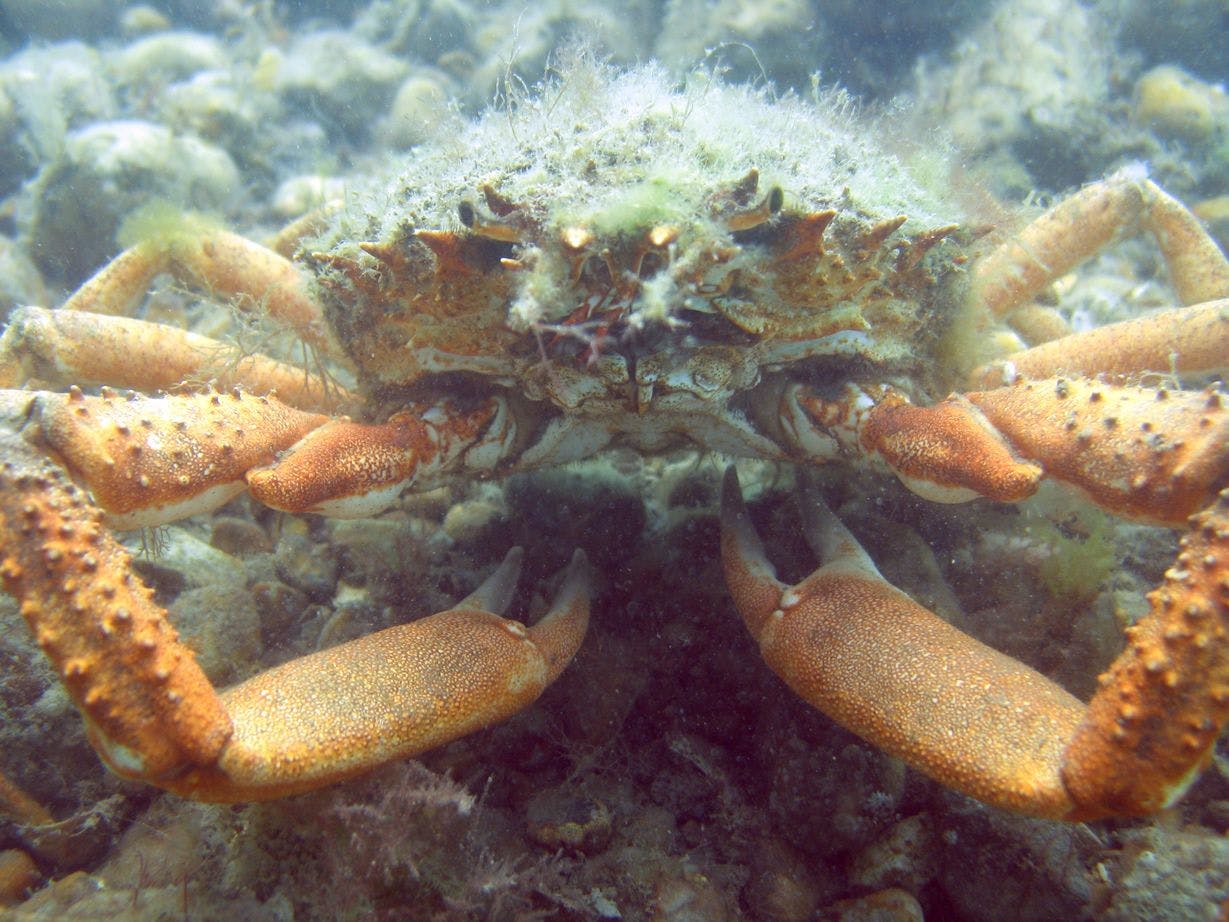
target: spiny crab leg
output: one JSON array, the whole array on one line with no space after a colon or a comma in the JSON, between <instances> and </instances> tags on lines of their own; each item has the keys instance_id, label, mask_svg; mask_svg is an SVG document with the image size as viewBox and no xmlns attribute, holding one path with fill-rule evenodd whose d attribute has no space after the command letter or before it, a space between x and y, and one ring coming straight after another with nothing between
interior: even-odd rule
<instances>
[{"instance_id":1,"label":"spiny crab leg","mask_svg":"<svg viewBox=\"0 0 1229 922\"><path fill-rule=\"evenodd\" d=\"M339 517L369 516L388 507L405 490L461 464L488 469L503 459L515 429L501 400L489 399L464 409L448 401L404 411L383 424L367 424L296 410L271 397L255 397L242 392L177 394L154 398L116 395L87 396L75 388L68 394L0 390L0 411L31 440L50 449L88 490L112 528L150 527L213 510L248 488L257 500L282 510L320 512Z\"/></svg>"},{"instance_id":2,"label":"spiny crab leg","mask_svg":"<svg viewBox=\"0 0 1229 922\"><path fill-rule=\"evenodd\" d=\"M393 759L415 754L512 715L533 701L566 665L583 639L589 613L584 557L577 551L551 611L532 629L499 617L509 598L520 564L515 550L487 584L454 609L279 666L217 695L145 586L131 573L129 556L104 527L99 508L42 449L55 442L59 424L84 407L95 418L111 411L110 399L8 392L0 404L8 427L0 431L0 579L21 604L22 614L82 713L94 747L115 772L203 800L238 801L278 797L335 782ZM132 467L124 445L141 444L141 455L185 450L173 438L192 413L170 421L154 418L143 405L133 421L104 421L102 442L82 445L69 462L97 496L146 490ZM203 468L180 458L180 469L207 483L228 455L244 456L250 449L234 431L210 425L195 447L212 451ZM212 420L266 420L278 407L262 398L200 396L178 408L213 407ZM307 415L281 407L289 417L283 436ZM237 477L229 467L219 483L229 489ZM161 503L162 515L173 505L183 512L184 499ZM249 404L262 408L247 416L234 410ZM126 438L136 430L144 435L140 444ZM167 407L166 399L141 403Z\"/></svg>"},{"instance_id":3,"label":"spiny crab leg","mask_svg":"<svg viewBox=\"0 0 1229 922\"><path fill-rule=\"evenodd\" d=\"M49 385L84 385L106 384L149 392L175 388L187 382L211 383L222 389L238 386L259 394L276 393L281 402L307 410L332 411L355 400L346 390L302 369L258 354L241 354L234 347L175 327L127 317L67 310L26 307L13 310L0 341L0 387L19 387L32 378Z\"/></svg>"},{"instance_id":4,"label":"spiny crab leg","mask_svg":"<svg viewBox=\"0 0 1229 922\"><path fill-rule=\"evenodd\" d=\"M100 396L87 396L74 387L68 394L0 390L0 406L11 427L22 430L25 439L52 452L86 488L112 528L151 527L217 508L244 490L248 471L274 461L277 454L329 420L325 415L300 412L272 398L254 397L243 392L187 394L150 398L137 396L121 397L107 390Z\"/></svg>"},{"instance_id":5,"label":"spiny crab leg","mask_svg":"<svg viewBox=\"0 0 1229 922\"><path fill-rule=\"evenodd\" d=\"M1078 489L1091 501L1116 514L1158 524L1178 526L1209 503L1229 481L1229 419L1224 396L1211 389L1200 392L1153 389L1088 380L1055 378L951 397L930 407L916 406L892 388L861 388L850 384L838 398L829 398L802 384L787 391L783 417L804 452L815 438L834 438L847 452L883 461L911 489L934 502L962 502L979 496L1012 503L1031 495L1044 475Z\"/></svg>"},{"instance_id":6,"label":"spiny crab leg","mask_svg":"<svg viewBox=\"0 0 1229 922\"><path fill-rule=\"evenodd\" d=\"M770 667L804 699L846 727L946 785L992 805L1049 818L1076 820L1154 812L1179 798L1206 762L1229 709L1229 489L1192 521L1192 529L1163 585L1150 595L1151 613L1128 633L1129 647L1103 678L1098 693L1087 707L1042 675L959 632L883 580L865 552L818 499L804 498L803 517L808 537L824 564L793 588L777 580L747 516L733 469L727 472L722 495L722 559L735 603Z\"/></svg>"},{"instance_id":7,"label":"spiny crab leg","mask_svg":"<svg viewBox=\"0 0 1229 922\"><path fill-rule=\"evenodd\" d=\"M978 262L973 275L972 295L975 301L1000 317L1029 300L1051 282L1064 275L1120 236L1146 230L1156 239L1181 302L1187 305L1229 297L1229 263L1194 215L1145 176L1141 168L1132 168L1090 185L1059 203Z\"/></svg>"},{"instance_id":8,"label":"spiny crab leg","mask_svg":"<svg viewBox=\"0 0 1229 922\"><path fill-rule=\"evenodd\" d=\"M234 233L218 230L172 236L168 242L147 241L125 250L83 284L60 309L105 314L126 314L144 296L155 276L167 271L181 282L232 300L243 309L259 310L294 331L307 345L338 360L345 357L324 319L318 301L313 297L309 277L289 260L274 251Z\"/></svg>"},{"instance_id":9,"label":"spiny crab leg","mask_svg":"<svg viewBox=\"0 0 1229 922\"><path fill-rule=\"evenodd\" d=\"M193 764L206 765L215 763L232 733L231 720L190 652L182 645L149 591L129 571L130 557L102 525L98 511L60 468L17 432L0 432L0 555L0 579L21 604L21 612L85 720L95 746L126 773L158 780Z\"/></svg>"}]
</instances>

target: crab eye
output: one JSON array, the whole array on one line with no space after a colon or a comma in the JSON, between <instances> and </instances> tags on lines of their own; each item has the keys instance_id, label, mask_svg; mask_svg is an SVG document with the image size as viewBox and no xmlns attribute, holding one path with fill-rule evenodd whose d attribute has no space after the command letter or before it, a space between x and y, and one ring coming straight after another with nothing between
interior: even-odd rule
<instances>
[{"instance_id":1,"label":"crab eye","mask_svg":"<svg viewBox=\"0 0 1229 922\"><path fill-rule=\"evenodd\" d=\"M773 186L762 200L757 204L729 214L725 218L725 224L730 231L736 233L751 230L767 222L780 211L783 205L783 192L780 186Z\"/></svg>"},{"instance_id":2,"label":"crab eye","mask_svg":"<svg viewBox=\"0 0 1229 922\"><path fill-rule=\"evenodd\" d=\"M522 226L512 218L495 216L483 213L474 203L463 199L457 206L459 218L463 225L479 236L502 243L515 244L520 243L523 238Z\"/></svg>"}]
</instances>

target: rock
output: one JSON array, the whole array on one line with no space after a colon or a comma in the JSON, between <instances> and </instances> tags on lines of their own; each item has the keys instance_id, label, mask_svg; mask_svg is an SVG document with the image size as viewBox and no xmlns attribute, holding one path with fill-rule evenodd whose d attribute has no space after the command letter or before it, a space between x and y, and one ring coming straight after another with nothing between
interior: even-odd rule
<instances>
[{"instance_id":1,"label":"rock","mask_svg":"<svg viewBox=\"0 0 1229 922\"><path fill-rule=\"evenodd\" d=\"M125 543L134 555L134 568L153 582L171 591L209 586L243 587L246 583L246 572L241 562L229 554L203 541L184 528L177 526L167 526L157 531L152 552L146 555L140 545L141 535L127 536Z\"/></svg>"},{"instance_id":2,"label":"rock","mask_svg":"<svg viewBox=\"0 0 1229 922\"><path fill-rule=\"evenodd\" d=\"M279 575L287 584L300 590L313 600L322 603L331 600L336 587L338 576L338 563L329 548L318 546L306 538L295 535L284 535L278 544L275 553L275 566Z\"/></svg>"},{"instance_id":3,"label":"rock","mask_svg":"<svg viewBox=\"0 0 1229 922\"><path fill-rule=\"evenodd\" d=\"M221 209L241 188L238 171L228 153L195 137L177 135L163 126L136 120L102 122L70 134L62 156L42 169L33 184L29 234L31 250L43 271L67 285L76 285L107 260L118 249L115 235L122 219L143 205L160 200L182 207L209 210Z\"/></svg>"},{"instance_id":4,"label":"rock","mask_svg":"<svg viewBox=\"0 0 1229 922\"><path fill-rule=\"evenodd\" d=\"M61 821L23 828L21 834L22 845L56 874L80 869L96 863L110 850L119 831L127 822L131 804L123 795L114 795L97 802Z\"/></svg>"},{"instance_id":5,"label":"rock","mask_svg":"<svg viewBox=\"0 0 1229 922\"><path fill-rule=\"evenodd\" d=\"M563 849L588 855L600 853L609 846L613 834L611 813L604 803L596 799L559 788L553 788L542 792L531 799L526 808L526 819L530 838L538 844L552 851Z\"/></svg>"},{"instance_id":6,"label":"rock","mask_svg":"<svg viewBox=\"0 0 1229 922\"><path fill-rule=\"evenodd\" d=\"M917 69L918 112L923 124L941 124L960 148L977 157L995 157L995 172L1005 177L998 181L1007 195L1017 195L1016 181L1059 189L1088 180L1105 169L1103 154L1114 139L1108 125L1114 56L1110 26L1091 7L1071 0L1022 0L983 11L945 62L919 61ZM998 155L1025 167L1029 175L1014 175L1006 182L1009 171L998 166ZM1030 35L1031 41L1019 41L1021 35Z\"/></svg>"},{"instance_id":7,"label":"rock","mask_svg":"<svg viewBox=\"0 0 1229 922\"><path fill-rule=\"evenodd\" d=\"M836 880L819 880L799 852L782 840L768 840L753 850L751 877L743 892L744 901L751 915L762 922L805 922L814 918L815 911L823 899L835 895Z\"/></svg>"},{"instance_id":8,"label":"rock","mask_svg":"<svg viewBox=\"0 0 1229 922\"><path fill-rule=\"evenodd\" d=\"M0 906L10 906L22 901L27 893L41 878L41 874L29 854L20 849L6 849L0 852Z\"/></svg>"},{"instance_id":9,"label":"rock","mask_svg":"<svg viewBox=\"0 0 1229 922\"><path fill-rule=\"evenodd\" d=\"M666 4L656 50L661 59L672 67L692 67L726 42L733 46L720 59L722 64L732 68L737 79L754 79L762 66L783 82L797 86L803 85L808 67L812 69L827 30L817 25L816 9L806 0L778 0L769 4L750 0L671 0ZM742 42L756 49L756 55L746 54Z\"/></svg>"},{"instance_id":10,"label":"rock","mask_svg":"<svg viewBox=\"0 0 1229 922\"><path fill-rule=\"evenodd\" d=\"M838 901L827 908L819 917L827 922L924 922L923 910L915 897L905 890L891 888L865 896Z\"/></svg>"},{"instance_id":11,"label":"rock","mask_svg":"<svg viewBox=\"0 0 1229 922\"><path fill-rule=\"evenodd\" d=\"M263 165L272 142L279 139L263 131L273 108L270 97L251 93L249 88L239 85L227 70L203 70L184 80L166 88L159 99L159 110L162 120L176 131L194 134L223 148L245 169Z\"/></svg>"},{"instance_id":12,"label":"rock","mask_svg":"<svg viewBox=\"0 0 1229 922\"><path fill-rule=\"evenodd\" d=\"M507 510L498 499L479 496L474 498L462 500L450 506L442 524L442 530L450 538L459 543L467 543L479 536L489 525L507 515Z\"/></svg>"},{"instance_id":13,"label":"rock","mask_svg":"<svg viewBox=\"0 0 1229 922\"><path fill-rule=\"evenodd\" d=\"M115 117L117 103L98 51L77 42L65 42L49 46L29 48L7 59L0 68L0 191L10 192L34 175L39 167L59 156L64 147L67 131L90 121Z\"/></svg>"},{"instance_id":14,"label":"rock","mask_svg":"<svg viewBox=\"0 0 1229 922\"><path fill-rule=\"evenodd\" d=\"M200 665L215 686L231 685L254 672L263 648L261 636L261 620L253 594L243 587L221 584L192 589L181 593L169 609L169 615L180 634L181 640L193 650Z\"/></svg>"},{"instance_id":15,"label":"rock","mask_svg":"<svg viewBox=\"0 0 1229 922\"><path fill-rule=\"evenodd\" d=\"M700 873L685 873L661 880L655 888L652 904L651 922L733 922L739 916L729 901L711 881Z\"/></svg>"},{"instance_id":16,"label":"rock","mask_svg":"<svg viewBox=\"0 0 1229 922\"><path fill-rule=\"evenodd\" d=\"M823 723L820 737L801 739L791 736L788 731L766 735L765 740L787 740L783 746L778 743L770 757L776 768L768 801L770 813L784 837L803 852L822 858L866 846L892 821L904 790L905 773L904 764L861 742L838 727Z\"/></svg>"},{"instance_id":17,"label":"rock","mask_svg":"<svg viewBox=\"0 0 1229 922\"><path fill-rule=\"evenodd\" d=\"M951 792L941 793L947 809L935 815L942 817L939 832L941 853L937 880L959 917L1081 920L1089 918L1094 880L1088 869L1099 861L1099 842L1076 824L1061 823L1005 813Z\"/></svg>"},{"instance_id":18,"label":"rock","mask_svg":"<svg viewBox=\"0 0 1229 922\"><path fill-rule=\"evenodd\" d=\"M256 553L267 553L273 551L273 546L265 530L249 519L232 516L217 515L213 518L210 545L230 555L238 557Z\"/></svg>"},{"instance_id":19,"label":"rock","mask_svg":"<svg viewBox=\"0 0 1229 922\"><path fill-rule=\"evenodd\" d=\"M280 216L287 219L298 217L330 202L339 201L343 198L346 186L344 179L316 174L309 174L290 177L282 182L273 195L272 208Z\"/></svg>"},{"instance_id":20,"label":"rock","mask_svg":"<svg viewBox=\"0 0 1229 922\"><path fill-rule=\"evenodd\" d=\"M849 871L850 882L861 888L872 890L897 887L916 892L934 877L938 869L938 843L933 820L929 814L922 813L907 818L896 824L871 845L861 851L854 859Z\"/></svg>"},{"instance_id":21,"label":"rock","mask_svg":"<svg viewBox=\"0 0 1229 922\"><path fill-rule=\"evenodd\" d=\"M1170 830L1158 825L1123 831L1121 848L1111 853L1112 859L1105 866L1108 885L1103 893L1105 905L1099 906L1097 918L1111 922L1130 922L1141 919L1219 920L1225 917L1224 911L1229 899L1229 841L1216 834Z\"/></svg>"},{"instance_id":22,"label":"rock","mask_svg":"<svg viewBox=\"0 0 1229 922\"><path fill-rule=\"evenodd\" d=\"M265 647L274 647L285 643L293 625L302 617L310 603L306 595L299 590L275 580L254 583L251 588L261 617L261 633Z\"/></svg>"},{"instance_id":23,"label":"rock","mask_svg":"<svg viewBox=\"0 0 1229 922\"><path fill-rule=\"evenodd\" d=\"M366 136L386 109L408 68L406 63L351 34L339 31L323 31L297 37L279 68L278 86L288 106L301 107L319 114L331 134L350 138Z\"/></svg>"},{"instance_id":24,"label":"rock","mask_svg":"<svg viewBox=\"0 0 1229 922\"><path fill-rule=\"evenodd\" d=\"M138 40L127 46L111 60L117 82L124 86L162 86L188 78L201 71L221 69L227 65L227 57L219 42L211 36L193 32L176 31L162 33Z\"/></svg>"},{"instance_id":25,"label":"rock","mask_svg":"<svg viewBox=\"0 0 1229 922\"><path fill-rule=\"evenodd\" d=\"M422 75L409 77L398 89L383 128L383 135L391 145L401 148L409 148L428 140L437 128L449 115L448 102L449 96L441 80Z\"/></svg>"},{"instance_id":26,"label":"rock","mask_svg":"<svg viewBox=\"0 0 1229 922\"><path fill-rule=\"evenodd\" d=\"M150 6L138 4L127 7L120 17L120 30L125 36L132 37L159 32L169 29L171 25L170 20L160 11Z\"/></svg>"},{"instance_id":27,"label":"rock","mask_svg":"<svg viewBox=\"0 0 1229 922\"><path fill-rule=\"evenodd\" d=\"M1137 120L1151 128L1163 137L1194 143L1206 142L1219 124L1223 125L1229 116L1229 99L1222 88L1205 83L1178 67L1162 66L1150 70L1140 78L1135 87L1134 115Z\"/></svg>"}]
</instances>

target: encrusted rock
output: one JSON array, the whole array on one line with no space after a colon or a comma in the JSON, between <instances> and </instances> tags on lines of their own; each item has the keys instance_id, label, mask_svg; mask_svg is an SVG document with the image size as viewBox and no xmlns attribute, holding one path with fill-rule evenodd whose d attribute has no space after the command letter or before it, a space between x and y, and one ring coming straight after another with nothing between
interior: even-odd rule
<instances>
[{"instance_id":1,"label":"encrusted rock","mask_svg":"<svg viewBox=\"0 0 1229 922\"><path fill-rule=\"evenodd\" d=\"M216 585L191 589L180 594L170 608L169 614L183 641L193 649L202 668L216 686L230 685L253 671L262 651L261 622L255 600L250 592L241 586Z\"/></svg>"},{"instance_id":2,"label":"encrusted rock","mask_svg":"<svg viewBox=\"0 0 1229 922\"><path fill-rule=\"evenodd\" d=\"M529 835L536 843L551 850L564 849L585 854L595 854L605 850L610 843L613 831L610 810L600 800L556 788L539 793L529 803L525 809Z\"/></svg>"},{"instance_id":3,"label":"encrusted rock","mask_svg":"<svg viewBox=\"0 0 1229 922\"><path fill-rule=\"evenodd\" d=\"M651 922L732 922L738 915L721 891L703 874L687 873L681 876L661 880L655 889L652 906Z\"/></svg>"},{"instance_id":4,"label":"encrusted rock","mask_svg":"<svg viewBox=\"0 0 1229 922\"><path fill-rule=\"evenodd\" d=\"M229 554L205 542L186 529L178 526L166 526L156 532L149 542L149 553L142 554L141 537L137 536L127 541L134 555L136 569L159 588L177 591L182 588L198 588L206 586L218 586L243 587L246 581L246 573L241 562Z\"/></svg>"},{"instance_id":5,"label":"encrusted rock","mask_svg":"<svg viewBox=\"0 0 1229 922\"><path fill-rule=\"evenodd\" d=\"M821 880L799 852L782 840L769 840L760 844L754 849L751 878L743 891L743 899L751 915L762 922L806 922L814 917L815 910L825 900L833 896L838 885L835 879Z\"/></svg>"},{"instance_id":6,"label":"encrusted rock","mask_svg":"<svg viewBox=\"0 0 1229 922\"><path fill-rule=\"evenodd\" d=\"M273 546L268 535L262 527L247 519L238 517L218 515L213 520L210 544L225 553L238 557L250 554L272 552Z\"/></svg>"},{"instance_id":7,"label":"encrusted rock","mask_svg":"<svg viewBox=\"0 0 1229 922\"><path fill-rule=\"evenodd\" d=\"M861 851L854 859L850 868L850 882L860 887L873 890L891 887L899 887L915 892L932 879L938 869L938 842L933 821L929 814L921 813L907 818L896 824L874 843Z\"/></svg>"},{"instance_id":8,"label":"encrusted rock","mask_svg":"<svg viewBox=\"0 0 1229 922\"><path fill-rule=\"evenodd\" d=\"M275 566L280 577L288 584L300 590L315 601L324 602L330 600L338 582L338 563L327 548L319 547L307 539L296 535L284 535L278 544L275 553Z\"/></svg>"},{"instance_id":9,"label":"encrusted rock","mask_svg":"<svg viewBox=\"0 0 1229 922\"><path fill-rule=\"evenodd\" d=\"M142 205L155 201L166 201L182 207L215 210L226 204L242 186L235 164L226 152L193 136L178 136L164 126L137 120L101 122L69 135L61 157L43 169L32 186L33 200L29 231L32 252L44 271L70 285L81 281L116 251L115 233L121 220Z\"/></svg>"},{"instance_id":10,"label":"encrusted rock","mask_svg":"<svg viewBox=\"0 0 1229 922\"><path fill-rule=\"evenodd\" d=\"M1144 919L1218 920L1225 918L1225 908L1229 901L1229 842L1224 838L1165 829L1161 826L1147 826L1122 833L1122 847L1114 853L1115 859L1104 865L1104 888L1099 888L1097 918L1117 922Z\"/></svg>"},{"instance_id":11,"label":"encrusted rock","mask_svg":"<svg viewBox=\"0 0 1229 922\"><path fill-rule=\"evenodd\" d=\"M910 892L897 888L890 888L866 896L838 901L827 908L819 917L826 922L923 922L924 914L918 901Z\"/></svg>"}]
</instances>

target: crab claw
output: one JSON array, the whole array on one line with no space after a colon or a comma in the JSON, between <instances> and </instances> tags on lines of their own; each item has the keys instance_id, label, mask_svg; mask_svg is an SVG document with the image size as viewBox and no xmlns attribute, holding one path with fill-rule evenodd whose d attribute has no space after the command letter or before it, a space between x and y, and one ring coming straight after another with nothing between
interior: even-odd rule
<instances>
[{"instance_id":1,"label":"crab claw","mask_svg":"<svg viewBox=\"0 0 1229 922\"><path fill-rule=\"evenodd\" d=\"M827 508L814 499L804 500L806 535L826 563L793 588L777 580L747 516L735 473L727 470L722 492L722 560L734 601L768 665L804 700L862 737L946 785L997 806L1054 816L1066 812L1066 797L1059 774L1063 748L1082 717L1083 704L1037 672L963 634L886 582L858 543Z\"/></svg>"},{"instance_id":2,"label":"crab claw","mask_svg":"<svg viewBox=\"0 0 1229 922\"><path fill-rule=\"evenodd\" d=\"M414 755L506 718L527 706L561 673L581 643L588 625L588 584L584 556L577 550L549 613L531 628L503 617L519 573L520 551L516 549L480 588L452 609L283 664L218 694L149 591L131 571L130 556L103 525L103 514L61 466L39 451L50 418L41 396L11 393L0 404L0 556L0 582L21 603L21 612L85 720L91 742L115 773L201 800L227 802L269 799L315 788L358 774L390 760ZM68 398L63 408L80 408L81 398ZM99 413L107 404L84 405Z\"/></svg>"},{"instance_id":3,"label":"crab claw","mask_svg":"<svg viewBox=\"0 0 1229 922\"><path fill-rule=\"evenodd\" d=\"M804 496L802 510L807 537L825 564L795 587L778 581L747 516L733 469L726 473L722 496L722 559L734 602L770 667L804 700L853 732L947 786L998 807L1050 818L1074 820L1152 812L1177 800L1205 763L1229 711L1229 652L1224 641L1229 617L1229 490L1193 521L1194 527L1164 585L1150 596L1153 612L1130 632L1129 647L1102 680L1102 687L1088 707L1041 674L963 634L886 582L859 544L817 498Z\"/></svg>"},{"instance_id":4,"label":"crab claw","mask_svg":"<svg viewBox=\"0 0 1229 922\"><path fill-rule=\"evenodd\" d=\"M521 566L521 549L513 548L496 571L475 592L449 610L288 662L222 692L219 697L233 724L233 734L214 765L195 768L158 784L179 794L203 801L228 802L270 799L331 784L392 760L413 756L509 718L530 705L570 662L586 634L589 608L587 565L583 551L576 550L549 612L531 628L500 616L511 598Z\"/></svg>"},{"instance_id":5,"label":"crab claw","mask_svg":"<svg viewBox=\"0 0 1229 922\"><path fill-rule=\"evenodd\" d=\"M408 487L420 485L459 462L473 469L488 470L506 455L516 428L504 402L495 398L484 401L471 410L464 410L447 401L397 413L383 424L364 424L342 418L317 427L291 446L276 463L246 473L248 490L261 504L292 513L315 512L338 518L368 517L390 507Z\"/></svg>"}]
</instances>

